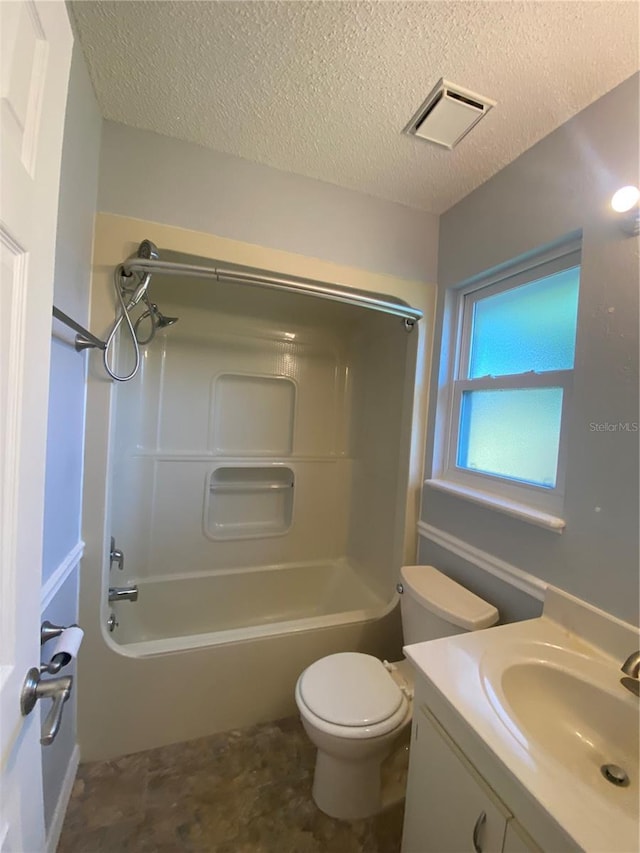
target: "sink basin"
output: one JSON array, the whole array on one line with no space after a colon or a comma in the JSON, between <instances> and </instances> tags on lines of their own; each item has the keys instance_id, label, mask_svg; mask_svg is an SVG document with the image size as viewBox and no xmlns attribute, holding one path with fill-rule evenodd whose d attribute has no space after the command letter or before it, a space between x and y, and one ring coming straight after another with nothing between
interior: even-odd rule
<instances>
[{"instance_id":1,"label":"sink basin","mask_svg":"<svg viewBox=\"0 0 640 853\"><path fill-rule=\"evenodd\" d=\"M622 663L627 652L639 648L640 630L554 587L547 587L542 617L408 646L404 652L425 678L417 682L422 691L417 701L427 705L492 788L544 850L579 850L591 853L627 853L638 850L640 784L639 751L640 699L620 684Z\"/></svg>"},{"instance_id":2,"label":"sink basin","mask_svg":"<svg viewBox=\"0 0 640 853\"><path fill-rule=\"evenodd\" d=\"M481 663L482 683L489 702L511 734L536 761L561 765L564 771L579 779L612 806L634 819L638 818L639 772L639 738L640 708L637 698L619 684L619 673L610 661L544 643L530 643L488 653ZM604 776L601 767L613 764L623 769L630 780L626 786L620 788Z\"/></svg>"}]
</instances>

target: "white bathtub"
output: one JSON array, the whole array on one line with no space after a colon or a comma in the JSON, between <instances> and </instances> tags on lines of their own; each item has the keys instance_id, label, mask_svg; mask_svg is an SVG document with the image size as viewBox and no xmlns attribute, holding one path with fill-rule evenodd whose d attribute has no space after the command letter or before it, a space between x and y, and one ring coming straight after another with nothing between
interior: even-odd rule
<instances>
[{"instance_id":1,"label":"white bathtub","mask_svg":"<svg viewBox=\"0 0 640 853\"><path fill-rule=\"evenodd\" d=\"M317 562L292 565L237 569L200 574L138 580L139 597L136 602L118 602L113 607L119 623L112 636L122 653L134 656L146 656L339 625L382 618L393 609L398 596L386 601L373 590L346 559L333 562Z\"/></svg>"}]
</instances>

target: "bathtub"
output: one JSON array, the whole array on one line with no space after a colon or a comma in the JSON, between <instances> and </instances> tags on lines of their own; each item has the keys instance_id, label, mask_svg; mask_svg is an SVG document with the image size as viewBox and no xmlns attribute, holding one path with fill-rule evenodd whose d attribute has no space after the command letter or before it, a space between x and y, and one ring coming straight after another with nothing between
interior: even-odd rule
<instances>
[{"instance_id":1,"label":"bathtub","mask_svg":"<svg viewBox=\"0 0 640 853\"><path fill-rule=\"evenodd\" d=\"M138 580L139 597L136 602L119 602L112 605L119 624L111 636L121 653L134 656L151 656L169 652L217 645L378 619L392 612L397 600L397 595L386 601L367 584L364 573L359 573L346 558L334 561L247 568Z\"/></svg>"}]
</instances>

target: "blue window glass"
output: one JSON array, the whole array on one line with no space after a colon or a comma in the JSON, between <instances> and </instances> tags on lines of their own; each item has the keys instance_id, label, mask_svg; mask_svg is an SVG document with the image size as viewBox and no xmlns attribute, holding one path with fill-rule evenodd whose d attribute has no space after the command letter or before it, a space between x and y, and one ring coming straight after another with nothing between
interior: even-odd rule
<instances>
[{"instance_id":1,"label":"blue window glass","mask_svg":"<svg viewBox=\"0 0 640 853\"><path fill-rule=\"evenodd\" d=\"M457 465L463 468L548 488L554 488L556 484L563 392L561 388L527 388L523 389L467 391L463 393L458 448Z\"/></svg>"},{"instance_id":2,"label":"blue window glass","mask_svg":"<svg viewBox=\"0 0 640 853\"><path fill-rule=\"evenodd\" d=\"M573 368L575 347L580 266L575 266L533 282L477 300L474 305L468 378L516 374L532 371L540 372Z\"/></svg>"}]
</instances>

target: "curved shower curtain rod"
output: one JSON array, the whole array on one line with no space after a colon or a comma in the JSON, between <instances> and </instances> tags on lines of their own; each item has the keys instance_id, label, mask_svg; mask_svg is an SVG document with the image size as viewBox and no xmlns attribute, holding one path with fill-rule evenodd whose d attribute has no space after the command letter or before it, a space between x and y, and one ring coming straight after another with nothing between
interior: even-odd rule
<instances>
[{"instance_id":1,"label":"curved shower curtain rod","mask_svg":"<svg viewBox=\"0 0 640 853\"><path fill-rule=\"evenodd\" d=\"M293 276L289 277L274 275L267 271L250 268L241 268L233 269L218 267L209 267L151 259L132 257L122 263L125 274L135 273L169 274L203 278L240 283L261 287L297 293L366 308L403 318L408 329L423 317L423 312L410 306L398 298L385 294L376 295L370 292Z\"/></svg>"}]
</instances>

